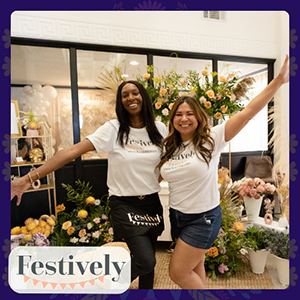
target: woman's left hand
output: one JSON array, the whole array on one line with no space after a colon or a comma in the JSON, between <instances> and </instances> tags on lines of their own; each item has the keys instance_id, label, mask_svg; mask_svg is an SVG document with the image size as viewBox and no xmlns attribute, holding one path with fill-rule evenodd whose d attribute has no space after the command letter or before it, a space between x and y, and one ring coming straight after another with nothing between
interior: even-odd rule
<instances>
[{"instance_id":1,"label":"woman's left hand","mask_svg":"<svg viewBox=\"0 0 300 300\"><path fill-rule=\"evenodd\" d=\"M289 82L289 63L288 65L289 58L287 54L284 62L277 77L280 81L283 84Z\"/></svg>"}]
</instances>

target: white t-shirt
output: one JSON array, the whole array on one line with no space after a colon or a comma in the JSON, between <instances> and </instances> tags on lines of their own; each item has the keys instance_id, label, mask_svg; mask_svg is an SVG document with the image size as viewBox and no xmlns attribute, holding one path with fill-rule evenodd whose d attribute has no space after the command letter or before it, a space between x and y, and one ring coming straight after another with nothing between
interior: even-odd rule
<instances>
[{"instance_id":1,"label":"white t-shirt","mask_svg":"<svg viewBox=\"0 0 300 300\"><path fill-rule=\"evenodd\" d=\"M186 148L182 151L174 156L161 167L161 175L169 184L169 195L170 207L185 213L201 213L214 208L219 205L219 192L217 183L218 181L218 167L220 154L222 150L226 145L225 138L225 121L223 124L216 126L211 129L211 135L215 142L215 148L212 154L212 158L208 166L200 154L196 155L195 153L193 144L185 141Z\"/></svg>"},{"instance_id":2,"label":"white t-shirt","mask_svg":"<svg viewBox=\"0 0 300 300\"><path fill-rule=\"evenodd\" d=\"M109 188L109 195L122 196L132 196L152 194L161 190L158 181L159 172L155 171L155 168L160 161L161 149L152 143L147 132L146 127L140 129L130 128L129 136L127 144L122 147L117 140L119 125L119 120L112 120L107 122L92 134L86 137L93 143L97 153L108 153L108 171L107 184ZM166 126L160 122L154 122L164 139L167 134Z\"/></svg>"}]
</instances>

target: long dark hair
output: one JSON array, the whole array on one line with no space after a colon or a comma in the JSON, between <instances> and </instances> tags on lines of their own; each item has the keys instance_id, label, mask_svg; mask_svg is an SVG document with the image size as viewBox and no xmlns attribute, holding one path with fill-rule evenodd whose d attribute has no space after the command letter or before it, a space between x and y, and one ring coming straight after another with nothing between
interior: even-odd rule
<instances>
[{"instance_id":1,"label":"long dark hair","mask_svg":"<svg viewBox=\"0 0 300 300\"><path fill-rule=\"evenodd\" d=\"M143 100L141 113L150 139L153 144L162 147L162 142L163 138L156 126L154 121L154 117L152 105L150 98L146 90L142 84L136 81L131 80L125 81L120 84L117 91L116 104L116 112L118 119L120 123L117 140L122 147L128 142L128 138L130 129L130 118L128 112L124 108L122 102L122 98L121 93L124 86L129 83L134 84L138 88ZM125 137L125 142L123 141Z\"/></svg>"},{"instance_id":2,"label":"long dark hair","mask_svg":"<svg viewBox=\"0 0 300 300\"><path fill-rule=\"evenodd\" d=\"M162 166L162 165L170 159L176 151L180 150L183 146L180 134L174 127L173 122L174 117L179 107L182 103L186 103L190 106L193 111L195 116L198 121L198 126L193 135L192 140L195 149L196 155L200 154L205 161L207 165L209 165L215 145L214 141L210 134L210 128L207 115L198 102L193 97L187 96L183 96L178 98L174 104L170 113L169 132L168 136L165 138L164 142L165 150L161 157L161 160L157 167L159 170ZM203 145L206 143L208 144L208 148Z\"/></svg>"}]
</instances>

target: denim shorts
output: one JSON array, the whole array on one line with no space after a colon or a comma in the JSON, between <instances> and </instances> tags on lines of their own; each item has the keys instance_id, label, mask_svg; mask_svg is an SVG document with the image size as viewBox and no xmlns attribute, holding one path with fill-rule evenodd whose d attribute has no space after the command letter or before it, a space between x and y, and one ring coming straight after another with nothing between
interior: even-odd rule
<instances>
[{"instance_id":1,"label":"denim shorts","mask_svg":"<svg viewBox=\"0 0 300 300\"><path fill-rule=\"evenodd\" d=\"M222 216L222 210L219 204L218 206L208 211L202 213L194 214L189 214L183 213L177 210L170 208L171 233L173 240L179 238L186 243L194 247L202 249L209 249L213 244L219 232L221 226Z\"/></svg>"}]
</instances>

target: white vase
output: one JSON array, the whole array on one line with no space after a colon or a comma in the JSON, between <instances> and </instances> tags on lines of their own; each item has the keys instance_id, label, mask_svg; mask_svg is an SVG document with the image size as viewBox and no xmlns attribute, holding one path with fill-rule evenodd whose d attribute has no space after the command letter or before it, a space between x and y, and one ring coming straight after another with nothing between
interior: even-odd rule
<instances>
[{"instance_id":1,"label":"white vase","mask_svg":"<svg viewBox=\"0 0 300 300\"><path fill-rule=\"evenodd\" d=\"M279 282L283 285L288 286L289 284L289 259L284 259L277 256L275 256L276 258L276 265Z\"/></svg>"},{"instance_id":2,"label":"white vase","mask_svg":"<svg viewBox=\"0 0 300 300\"><path fill-rule=\"evenodd\" d=\"M247 217L250 222L254 222L258 219L263 197L261 197L258 199L256 199L252 197L244 196L243 198L246 211Z\"/></svg>"},{"instance_id":3,"label":"white vase","mask_svg":"<svg viewBox=\"0 0 300 300\"><path fill-rule=\"evenodd\" d=\"M252 272L256 274L260 274L264 273L264 271L266 263L267 256L269 252L266 249L260 250L255 251L251 249L248 249L249 258L250 260L250 264Z\"/></svg>"}]
</instances>

